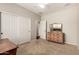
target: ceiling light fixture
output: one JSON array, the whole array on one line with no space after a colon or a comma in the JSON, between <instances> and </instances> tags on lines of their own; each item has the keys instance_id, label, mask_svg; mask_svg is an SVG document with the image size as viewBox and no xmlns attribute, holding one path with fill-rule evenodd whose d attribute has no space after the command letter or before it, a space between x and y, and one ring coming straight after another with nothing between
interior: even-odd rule
<instances>
[{"instance_id":1,"label":"ceiling light fixture","mask_svg":"<svg viewBox=\"0 0 79 59\"><path fill-rule=\"evenodd\" d=\"M45 5L42 4L38 5L42 8L45 8Z\"/></svg>"},{"instance_id":2,"label":"ceiling light fixture","mask_svg":"<svg viewBox=\"0 0 79 59\"><path fill-rule=\"evenodd\" d=\"M39 3L38 6L42 8L45 8L48 3Z\"/></svg>"}]
</instances>

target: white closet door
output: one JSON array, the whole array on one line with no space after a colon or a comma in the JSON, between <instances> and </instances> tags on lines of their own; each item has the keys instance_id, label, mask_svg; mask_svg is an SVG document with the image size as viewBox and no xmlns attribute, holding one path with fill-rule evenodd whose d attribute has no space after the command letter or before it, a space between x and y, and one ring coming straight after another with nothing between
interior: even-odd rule
<instances>
[{"instance_id":1,"label":"white closet door","mask_svg":"<svg viewBox=\"0 0 79 59\"><path fill-rule=\"evenodd\" d=\"M31 40L31 19L22 17L18 17L18 28L19 26L18 31L18 38L20 43L27 42Z\"/></svg>"},{"instance_id":2,"label":"white closet door","mask_svg":"<svg viewBox=\"0 0 79 59\"><path fill-rule=\"evenodd\" d=\"M20 44L31 40L31 19L24 17L12 14L13 13L2 13L1 16L1 32L4 34L0 37L4 38L8 38L12 41L17 44Z\"/></svg>"},{"instance_id":3,"label":"white closet door","mask_svg":"<svg viewBox=\"0 0 79 59\"><path fill-rule=\"evenodd\" d=\"M41 20L40 24L39 31L40 38L45 39L46 39L46 20Z\"/></svg>"}]
</instances>

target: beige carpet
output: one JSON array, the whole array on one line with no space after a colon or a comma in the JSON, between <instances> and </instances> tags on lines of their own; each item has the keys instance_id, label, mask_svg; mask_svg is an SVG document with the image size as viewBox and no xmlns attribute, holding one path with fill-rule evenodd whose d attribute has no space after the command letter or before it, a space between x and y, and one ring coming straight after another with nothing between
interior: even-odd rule
<instances>
[{"instance_id":1,"label":"beige carpet","mask_svg":"<svg viewBox=\"0 0 79 59\"><path fill-rule=\"evenodd\" d=\"M25 43L19 46L18 50L17 51L17 55L78 55L79 53L79 51L76 46L75 46L68 44L64 44L64 45L51 42L41 39L37 40L33 39L35 40L30 41L32 42Z\"/></svg>"}]
</instances>

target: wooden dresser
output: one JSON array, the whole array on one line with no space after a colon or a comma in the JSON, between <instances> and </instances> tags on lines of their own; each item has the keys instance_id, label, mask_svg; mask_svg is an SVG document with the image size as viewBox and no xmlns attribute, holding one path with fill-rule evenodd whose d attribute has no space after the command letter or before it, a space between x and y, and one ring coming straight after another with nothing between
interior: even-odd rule
<instances>
[{"instance_id":1,"label":"wooden dresser","mask_svg":"<svg viewBox=\"0 0 79 59\"><path fill-rule=\"evenodd\" d=\"M16 55L17 47L17 45L16 45L7 39L1 39L0 42L0 55Z\"/></svg>"},{"instance_id":2,"label":"wooden dresser","mask_svg":"<svg viewBox=\"0 0 79 59\"><path fill-rule=\"evenodd\" d=\"M51 31L53 32L48 32L47 36L47 40L50 41L51 41L59 43L64 43L64 33L60 31Z\"/></svg>"}]
</instances>

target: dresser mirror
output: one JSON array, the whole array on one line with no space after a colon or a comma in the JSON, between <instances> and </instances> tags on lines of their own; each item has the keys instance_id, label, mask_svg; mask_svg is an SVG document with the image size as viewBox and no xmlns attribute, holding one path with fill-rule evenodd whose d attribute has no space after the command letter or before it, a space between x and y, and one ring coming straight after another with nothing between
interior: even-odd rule
<instances>
[{"instance_id":1,"label":"dresser mirror","mask_svg":"<svg viewBox=\"0 0 79 59\"><path fill-rule=\"evenodd\" d=\"M62 31L62 24L58 23L52 23L54 24L50 24L50 25L49 28L50 26L50 31Z\"/></svg>"},{"instance_id":2,"label":"dresser mirror","mask_svg":"<svg viewBox=\"0 0 79 59\"><path fill-rule=\"evenodd\" d=\"M53 31L62 31L62 24L58 23L54 23L53 26Z\"/></svg>"}]
</instances>

